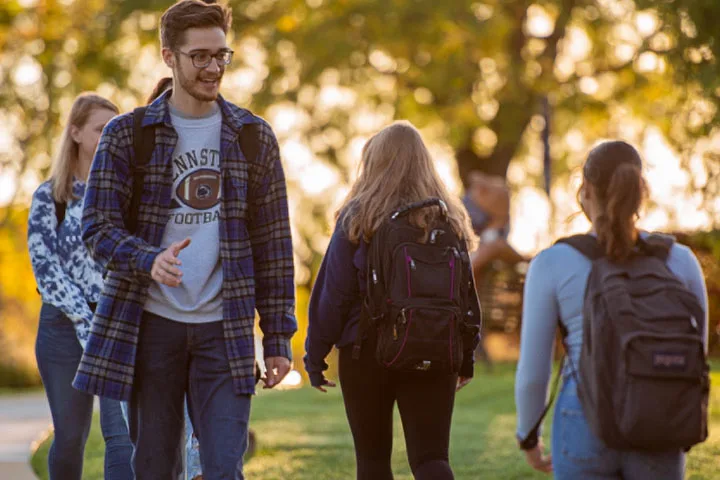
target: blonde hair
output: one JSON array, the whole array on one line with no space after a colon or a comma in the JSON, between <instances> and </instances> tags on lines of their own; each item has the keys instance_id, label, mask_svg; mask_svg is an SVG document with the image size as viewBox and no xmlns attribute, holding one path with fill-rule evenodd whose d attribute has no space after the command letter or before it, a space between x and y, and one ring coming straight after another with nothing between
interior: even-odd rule
<instances>
[{"instance_id":1,"label":"blonde hair","mask_svg":"<svg viewBox=\"0 0 720 480\"><path fill-rule=\"evenodd\" d=\"M66 203L70 200L75 198L72 188L73 178L77 168L78 160L78 145L72 137L71 130L73 126L81 128L85 125L93 111L97 109L107 109L119 114L119 109L112 102L105 98L93 93L86 92L78 95L72 105L68 119L62 134L58 151L52 163L50 178L52 186L52 194L55 200L61 203Z\"/></svg>"},{"instance_id":2,"label":"blonde hair","mask_svg":"<svg viewBox=\"0 0 720 480\"><path fill-rule=\"evenodd\" d=\"M335 218L342 216L342 225L350 241L357 244L361 238L368 241L387 218L400 207L432 197L437 197L444 201L448 209L448 218L453 229L467 244L469 249L473 250L476 240L467 213L457 197L449 194L437 172L430 154L416 128L408 121L397 121L382 130L371 138L363 148L359 175ZM420 210L410 216L410 221L427 232L439 217L438 208Z\"/></svg>"}]
</instances>

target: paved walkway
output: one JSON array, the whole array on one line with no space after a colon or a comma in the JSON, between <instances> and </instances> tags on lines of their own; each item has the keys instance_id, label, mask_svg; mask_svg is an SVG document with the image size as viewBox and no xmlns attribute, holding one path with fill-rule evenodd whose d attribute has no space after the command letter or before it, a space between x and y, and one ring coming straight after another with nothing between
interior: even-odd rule
<instances>
[{"instance_id":1,"label":"paved walkway","mask_svg":"<svg viewBox=\"0 0 720 480\"><path fill-rule=\"evenodd\" d=\"M40 390L32 393L0 395L0 449L0 479L27 480L37 480L29 464L30 454L33 442L50 429L52 422L44 391Z\"/></svg>"}]
</instances>

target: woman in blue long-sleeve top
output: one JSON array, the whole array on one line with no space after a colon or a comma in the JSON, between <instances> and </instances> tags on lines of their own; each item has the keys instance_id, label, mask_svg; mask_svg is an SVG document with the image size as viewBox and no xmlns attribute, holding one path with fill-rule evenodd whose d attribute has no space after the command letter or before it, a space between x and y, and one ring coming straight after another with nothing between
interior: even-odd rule
<instances>
[{"instance_id":1,"label":"woman in blue long-sleeve top","mask_svg":"<svg viewBox=\"0 0 720 480\"><path fill-rule=\"evenodd\" d=\"M591 431L580 402L576 377L571 368L579 366L583 335L583 306L586 286L591 269L591 261L569 245L559 243L541 252L532 262L526 278L520 356L516 379L515 393L518 418L517 437L528 443L524 448L528 463L535 469L546 472L552 471L557 479L575 479L678 480L683 478L684 456L682 451L659 452L621 451L609 448ZM634 148L625 142L615 141L601 144L591 151L583 170L583 184L578 195L583 211L593 225L592 231L612 262L628 256L638 237L648 235L638 230L635 224L646 191L640 156ZM570 361L563 368L563 384L555 408L552 433L552 458L544 456L542 445L533 429L545 407L546 394L551 371L553 345L559 318L566 331L565 343ZM705 345L707 349L707 299L704 278L698 262L691 249L674 242L667 259L667 267L698 299L705 312L704 325Z\"/></svg>"},{"instance_id":2,"label":"woman in blue long-sleeve top","mask_svg":"<svg viewBox=\"0 0 720 480\"><path fill-rule=\"evenodd\" d=\"M393 407L396 401L402 418L410 466L416 479L446 480L454 477L448 461L450 428L455 392L470 381L473 375L473 351L478 341L477 335L463 338L463 362L459 374L416 372L397 374L382 367L374 358L375 334L364 338L359 360L352 359L353 344L357 336L361 303L366 291L366 269L369 240L385 218L402 206L432 197L438 197L446 202L453 230L468 244L474 239L467 214L458 200L447 193L435 169L431 158L417 130L407 122L397 122L384 129L368 141L363 150L360 174L337 216L337 223L313 289L310 301L305 363L312 385L322 391L335 385L324 377L325 358L335 344L339 349L339 375L346 411L356 450L357 478L361 480L384 480L393 478L391 467ZM470 307L479 315L477 299L474 295ZM469 267L466 278L472 278Z\"/></svg>"},{"instance_id":3,"label":"woman in blue long-sleeve top","mask_svg":"<svg viewBox=\"0 0 720 480\"><path fill-rule=\"evenodd\" d=\"M82 204L89 170L102 129L109 120L118 113L117 107L107 99L94 94L80 94L73 104L58 153L54 160L50 180L42 183L34 193L28 221L28 245L32 266L42 301L36 346L37 363L49 402L55 433L48 457L49 477L54 480L80 480L83 466L83 454L92 418L93 396L75 390L71 385L89 334L93 311L103 285L102 268L91 259L81 239ZM118 400L100 399L101 427L106 446L105 480L123 480L133 478L130 462L132 447Z\"/></svg>"}]
</instances>

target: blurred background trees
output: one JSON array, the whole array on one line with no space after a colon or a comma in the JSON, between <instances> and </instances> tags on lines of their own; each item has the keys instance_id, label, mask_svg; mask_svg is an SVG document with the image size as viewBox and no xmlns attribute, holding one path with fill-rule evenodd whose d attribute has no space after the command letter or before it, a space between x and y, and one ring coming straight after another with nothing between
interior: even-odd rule
<instances>
[{"instance_id":1,"label":"blurred background trees","mask_svg":"<svg viewBox=\"0 0 720 480\"><path fill-rule=\"evenodd\" d=\"M298 281L298 315L304 320L307 296L327 240L333 212L355 175L360 148L370 135L394 119L405 118L420 127L437 160L438 168L453 192L462 194L462 178L473 169L507 177L514 193L512 241L527 254L546 246L555 235L585 227L583 217L567 218L577 210L573 196L583 155L600 138L623 138L642 148L653 193L645 221L646 227L690 231L716 229L720 215L720 137L718 131L720 84L716 19L720 17L720 3L710 0L489 0L479 1L257 0L231 2L234 22L230 42L237 54L224 79L223 95L268 119L279 136L290 189ZM0 7L0 259L0 341L4 360L27 364L36 326L38 300L24 244L24 226L30 194L46 174L62 123L75 94L92 89L113 99L124 112L141 103L157 80L169 72L160 62L157 27L160 14L171 2L154 0L5 0ZM551 165L544 165L541 132L549 127ZM545 196L544 173L551 172L551 196ZM303 336L299 334L296 344L300 356Z\"/></svg>"}]
</instances>

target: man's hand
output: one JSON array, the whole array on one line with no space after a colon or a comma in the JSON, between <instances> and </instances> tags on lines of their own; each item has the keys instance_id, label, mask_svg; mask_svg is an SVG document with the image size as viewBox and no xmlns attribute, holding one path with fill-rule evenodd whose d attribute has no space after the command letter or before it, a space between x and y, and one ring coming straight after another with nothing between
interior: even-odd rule
<instances>
[{"instance_id":1,"label":"man's hand","mask_svg":"<svg viewBox=\"0 0 720 480\"><path fill-rule=\"evenodd\" d=\"M263 379L265 384L263 388L267 389L272 388L281 382L291 369L291 364L288 358L282 357L265 357L266 370L266 377Z\"/></svg>"},{"instance_id":2,"label":"man's hand","mask_svg":"<svg viewBox=\"0 0 720 480\"><path fill-rule=\"evenodd\" d=\"M529 465L534 469L544 473L552 473L552 460L551 455L545 456L543 454L543 447L542 442L539 442L537 446L532 449L525 451L526 460Z\"/></svg>"},{"instance_id":3,"label":"man's hand","mask_svg":"<svg viewBox=\"0 0 720 480\"><path fill-rule=\"evenodd\" d=\"M324 383L322 385L312 387L314 388L321 392L325 393L328 391L324 388L327 387L336 387L335 383L324 378L323 379Z\"/></svg>"},{"instance_id":4,"label":"man's hand","mask_svg":"<svg viewBox=\"0 0 720 480\"><path fill-rule=\"evenodd\" d=\"M460 390L467 385L472 381L472 377L465 377L459 376L457 381L456 392Z\"/></svg>"},{"instance_id":5,"label":"man's hand","mask_svg":"<svg viewBox=\"0 0 720 480\"><path fill-rule=\"evenodd\" d=\"M173 287L179 286L181 282L182 272L177 266L181 265L181 261L177 258L181 250L187 247L191 241L189 237L182 241L173 243L156 257L153 263L151 271L151 277L158 283Z\"/></svg>"}]
</instances>

